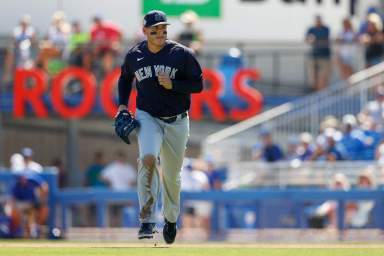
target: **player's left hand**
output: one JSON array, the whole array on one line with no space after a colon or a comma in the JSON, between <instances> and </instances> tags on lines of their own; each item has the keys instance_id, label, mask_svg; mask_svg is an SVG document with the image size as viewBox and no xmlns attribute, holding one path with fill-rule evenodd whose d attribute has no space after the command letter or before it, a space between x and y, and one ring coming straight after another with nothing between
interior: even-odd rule
<instances>
[{"instance_id":1,"label":"player's left hand","mask_svg":"<svg viewBox=\"0 0 384 256\"><path fill-rule=\"evenodd\" d=\"M132 131L140 126L140 123L126 110L121 110L123 111L119 111L115 117L115 125L114 123L116 133L122 140L128 144L130 144L129 136Z\"/></svg>"},{"instance_id":2,"label":"player's left hand","mask_svg":"<svg viewBox=\"0 0 384 256\"><path fill-rule=\"evenodd\" d=\"M163 74L159 74L158 77L159 84L163 86L164 88L169 90L172 89L172 82L171 80L167 75Z\"/></svg>"}]
</instances>

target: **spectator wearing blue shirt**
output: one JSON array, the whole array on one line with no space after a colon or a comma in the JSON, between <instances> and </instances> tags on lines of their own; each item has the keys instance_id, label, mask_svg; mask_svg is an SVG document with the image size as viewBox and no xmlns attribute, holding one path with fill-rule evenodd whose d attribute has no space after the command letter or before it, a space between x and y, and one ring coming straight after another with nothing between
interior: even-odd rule
<instances>
[{"instance_id":1,"label":"spectator wearing blue shirt","mask_svg":"<svg viewBox=\"0 0 384 256\"><path fill-rule=\"evenodd\" d=\"M362 134L361 131L355 128L357 123L356 118L352 115L349 114L344 116L342 121L343 123L343 133L341 138L337 145L344 159L349 160L358 160L360 156L364 149L364 145L360 138L359 134Z\"/></svg>"},{"instance_id":2,"label":"spectator wearing blue shirt","mask_svg":"<svg viewBox=\"0 0 384 256\"><path fill-rule=\"evenodd\" d=\"M306 41L311 47L310 59L308 67L309 67L309 78L312 85L312 89L317 90L321 90L325 88L328 84L331 70L331 61L330 36L330 31L328 27L324 25L321 16L315 16L315 25L309 28L306 34Z\"/></svg>"},{"instance_id":3,"label":"spectator wearing blue shirt","mask_svg":"<svg viewBox=\"0 0 384 256\"><path fill-rule=\"evenodd\" d=\"M48 216L48 208L47 203L49 187L47 183L42 179L40 175L32 171L28 171L18 175L17 179L11 191L12 200L11 201L11 219L13 232L21 228L22 228L24 238L38 238L39 236L40 227L45 224Z\"/></svg>"},{"instance_id":4,"label":"spectator wearing blue shirt","mask_svg":"<svg viewBox=\"0 0 384 256\"><path fill-rule=\"evenodd\" d=\"M364 147L363 155L362 153L361 155L361 160L374 160L375 158L375 154L376 150L379 145L382 138L381 134L377 131L377 124L372 118L370 119L366 119L362 125L363 130L362 133L362 139Z\"/></svg>"},{"instance_id":5,"label":"spectator wearing blue shirt","mask_svg":"<svg viewBox=\"0 0 384 256\"><path fill-rule=\"evenodd\" d=\"M211 156L206 156L204 159L206 166L205 171L207 175L211 191L212 190L221 190L223 189L223 185L227 178L227 169L223 167L218 167Z\"/></svg>"},{"instance_id":6,"label":"spectator wearing blue shirt","mask_svg":"<svg viewBox=\"0 0 384 256\"><path fill-rule=\"evenodd\" d=\"M271 132L265 129L263 129L260 133L261 141L262 139L262 144L260 148L257 145L255 148L256 150L253 156L254 159L262 159L266 161L267 162L275 162L281 160L283 160L284 156L283 152L279 145L275 144L273 140Z\"/></svg>"}]
</instances>

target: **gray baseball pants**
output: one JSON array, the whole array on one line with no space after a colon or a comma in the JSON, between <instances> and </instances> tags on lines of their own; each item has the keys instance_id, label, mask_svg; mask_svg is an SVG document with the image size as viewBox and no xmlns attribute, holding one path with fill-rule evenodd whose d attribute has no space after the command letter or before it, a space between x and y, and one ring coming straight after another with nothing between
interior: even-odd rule
<instances>
[{"instance_id":1,"label":"gray baseball pants","mask_svg":"<svg viewBox=\"0 0 384 256\"><path fill-rule=\"evenodd\" d=\"M180 175L189 133L189 116L183 118L179 115L176 121L168 123L152 116L147 112L137 109L136 118L141 124L138 133L139 154L138 165L138 193L140 210L140 214L139 218L141 223L156 223L156 201L160 192L160 183L162 187L163 216L170 222L176 222L180 211L180 191L181 181ZM158 167L158 160L160 160L161 171Z\"/></svg>"}]
</instances>

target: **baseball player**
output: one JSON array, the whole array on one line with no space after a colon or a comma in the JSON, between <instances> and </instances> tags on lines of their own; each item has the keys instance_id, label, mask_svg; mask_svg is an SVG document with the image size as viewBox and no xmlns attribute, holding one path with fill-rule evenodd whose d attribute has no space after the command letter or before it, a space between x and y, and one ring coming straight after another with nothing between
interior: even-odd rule
<instances>
[{"instance_id":1,"label":"baseball player","mask_svg":"<svg viewBox=\"0 0 384 256\"><path fill-rule=\"evenodd\" d=\"M122 117L131 115L127 110L127 106L132 86L132 81L136 79L137 97L136 119L140 125L138 132L139 155L138 166L138 192L140 211L139 215L141 226L138 235L138 239L152 238L155 231L155 207L160 188L160 180L157 162L159 158L162 169L161 173L163 202L163 211L165 224L163 230L163 236L166 243L170 244L174 242L176 235L176 223L180 210L180 174L189 133L189 123L188 110L190 106L190 93L200 93L203 87L201 68L190 49L167 39L167 28L168 24L165 12L154 10L145 15L142 30L147 39L136 45L128 51L121 69L121 75L118 83L119 105L116 121Z\"/></svg>"}]
</instances>

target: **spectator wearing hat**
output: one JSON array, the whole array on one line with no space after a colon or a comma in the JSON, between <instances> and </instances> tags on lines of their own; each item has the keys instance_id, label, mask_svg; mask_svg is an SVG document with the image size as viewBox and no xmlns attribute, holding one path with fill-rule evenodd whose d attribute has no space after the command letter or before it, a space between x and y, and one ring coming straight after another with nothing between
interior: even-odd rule
<instances>
[{"instance_id":1,"label":"spectator wearing hat","mask_svg":"<svg viewBox=\"0 0 384 256\"><path fill-rule=\"evenodd\" d=\"M65 14L63 11L58 11L53 14L51 24L48 31L47 39L52 43L53 47L57 49L61 57L66 57L67 50L70 34L71 28L69 23L67 22Z\"/></svg>"},{"instance_id":2,"label":"spectator wearing hat","mask_svg":"<svg viewBox=\"0 0 384 256\"><path fill-rule=\"evenodd\" d=\"M253 159L257 160L261 159L267 162L274 162L279 161L284 159L284 154L280 146L274 143L272 135L270 131L266 129L262 129L260 133L261 143L254 146L253 151Z\"/></svg>"},{"instance_id":3,"label":"spectator wearing hat","mask_svg":"<svg viewBox=\"0 0 384 256\"><path fill-rule=\"evenodd\" d=\"M20 172L16 181L12 188L10 201L7 203L10 207L11 211L11 233L17 236L19 230L21 229L23 238L39 238L44 232L43 227L46 223L48 215L48 208L47 204L49 187L47 183L35 172L27 172Z\"/></svg>"},{"instance_id":4,"label":"spectator wearing hat","mask_svg":"<svg viewBox=\"0 0 384 256\"><path fill-rule=\"evenodd\" d=\"M364 106L362 110L358 115L358 119L360 123L364 123L367 121L365 120L370 120L374 121L377 125L377 129L379 130L383 130L384 126L384 85L380 85L375 88L375 99L371 101L370 101Z\"/></svg>"},{"instance_id":5,"label":"spectator wearing hat","mask_svg":"<svg viewBox=\"0 0 384 256\"><path fill-rule=\"evenodd\" d=\"M377 7L373 6L369 6L367 9L366 14L364 18L359 25L358 30L358 34L359 36L367 32L368 28L369 18L371 14L377 15L377 18L374 19L381 19L382 22L383 20L383 19L380 15Z\"/></svg>"},{"instance_id":6,"label":"spectator wearing hat","mask_svg":"<svg viewBox=\"0 0 384 256\"><path fill-rule=\"evenodd\" d=\"M224 166L219 166L218 164L211 155L207 155L203 158L203 162L202 167L208 178L209 184L211 190L222 190L225 182L227 178L227 168Z\"/></svg>"},{"instance_id":7,"label":"spectator wearing hat","mask_svg":"<svg viewBox=\"0 0 384 256\"><path fill-rule=\"evenodd\" d=\"M21 150L21 155L23 156L24 160L24 171L33 171L39 173L41 173L43 170L42 166L38 163L34 161L33 160L33 155L34 153L32 149L28 147L26 147Z\"/></svg>"},{"instance_id":8,"label":"spectator wearing hat","mask_svg":"<svg viewBox=\"0 0 384 256\"><path fill-rule=\"evenodd\" d=\"M333 200L328 200L315 207L310 207L307 211L309 216L308 221L309 226L313 228L337 228L337 209L338 205L337 201ZM337 173L333 175L333 176L329 185L329 190L350 191L350 183L348 179L345 174L341 173Z\"/></svg>"},{"instance_id":9,"label":"spectator wearing hat","mask_svg":"<svg viewBox=\"0 0 384 256\"><path fill-rule=\"evenodd\" d=\"M361 200L356 202L349 204L349 212L350 212L347 216L347 221L351 227L356 228L361 228L366 226L370 222L371 218L371 214L376 202L372 200ZM373 170L370 166L362 171L359 175L357 179L356 188L360 190L371 190L375 188L375 183L373 174Z\"/></svg>"},{"instance_id":10,"label":"spectator wearing hat","mask_svg":"<svg viewBox=\"0 0 384 256\"><path fill-rule=\"evenodd\" d=\"M176 41L192 49L197 55L201 52L203 44L203 36L202 32L195 27L199 19L198 15L193 11L192 10L188 10L181 14L180 19L184 26L182 31L177 35Z\"/></svg>"},{"instance_id":11,"label":"spectator wearing hat","mask_svg":"<svg viewBox=\"0 0 384 256\"><path fill-rule=\"evenodd\" d=\"M52 75L59 73L67 64L64 60L68 60L68 43L70 32L70 24L66 20L65 13L62 11L56 11L52 16L51 23L48 29L48 31L44 39L39 42L39 51L38 55L36 59L36 65L40 68Z\"/></svg>"},{"instance_id":12,"label":"spectator wearing hat","mask_svg":"<svg viewBox=\"0 0 384 256\"><path fill-rule=\"evenodd\" d=\"M316 147L310 159L310 160L315 161L336 161L343 160L343 158L340 149L337 147L336 142L341 136L340 132L339 132L333 128L327 128L323 131L325 132L317 138Z\"/></svg>"},{"instance_id":13,"label":"spectator wearing hat","mask_svg":"<svg viewBox=\"0 0 384 256\"><path fill-rule=\"evenodd\" d=\"M314 151L312 143L313 139L311 134L307 132L303 132L305 133L300 134L300 140L299 145L297 149L297 158L302 161L309 161Z\"/></svg>"},{"instance_id":14,"label":"spectator wearing hat","mask_svg":"<svg viewBox=\"0 0 384 256\"><path fill-rule=\"evenodd\" d=\"M370 67L379 63L382 61L384 50L383 44L384 40L384 37L382 32L383 26L381 18L378 14L374 13L370 13L367 18L367 28L364 33L360 35L359 40L361 44L365 47L365 56L366 68Z\"/></svg>"}]
</instances>

